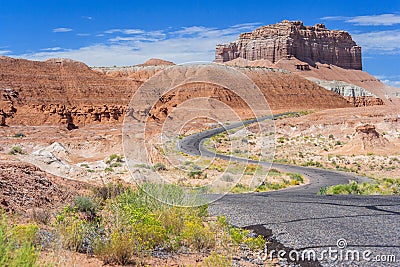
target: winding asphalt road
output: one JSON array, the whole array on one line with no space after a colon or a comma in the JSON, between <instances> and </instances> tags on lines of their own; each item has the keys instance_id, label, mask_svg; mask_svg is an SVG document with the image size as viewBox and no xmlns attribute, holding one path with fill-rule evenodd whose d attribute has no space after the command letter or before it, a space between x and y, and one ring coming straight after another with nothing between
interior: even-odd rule
<instances>
[{"instance_id":1,"label":"winding asphalt road","mask_svg":"<svg viewBox=\"0 0 400 267\"><path fill-rule=\"evenodd\" d=\"M310 182L306 185L267 193L228 194L210 205L209 212L213 215L225 215L232 225L252 229L268 238L270 242L267 250L267 258L271 255L280 259L281 264L288 266L400 266L400 198L395 196L317 195L320 187L346 183L350 180L363 181L368 181L367 178L335 171L273 163L273 167L288 172L300 173L308 177ZM208 138L223 131L239 127L242 123L237 123L224 128L216 128L189 136L180 140L178 147L182 152L193 155L200 155L238 161L248 161L244 159L214 153L204 148L202 143ZM245 124L255 122L255 120L245 121ZM280 249L281 257L277 257ZM314 261L313 251L316 256ZM271 117L259 118L266 119Z\"/></svg>"}]
</instances>

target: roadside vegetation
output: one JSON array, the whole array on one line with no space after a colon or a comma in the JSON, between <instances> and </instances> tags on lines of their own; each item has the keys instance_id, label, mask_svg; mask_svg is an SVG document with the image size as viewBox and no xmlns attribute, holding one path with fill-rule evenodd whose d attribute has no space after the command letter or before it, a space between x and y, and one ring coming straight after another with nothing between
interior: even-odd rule
<instances>
[{"instance_id":1,"label":"roadside vegetation","mask_svg":"<svg viewBox=\"0 0 400 267\"><path fill-rule=\"evenodd\" d=\"M23 266L29 267L39 266L38 263L39 251L40 247L35 246L36 239L35 238L39 227L35 224L12 224L4 213L0 211L0 266L8 266L12 267Z\"/></svg>"},{"instance_id":2,"label":"roadside vegetation","mask_svg":"<svg viewBox=\"0 0 400 267\"><path fill-rule=\"evenodd\" d=\"M272 169L268 172L268 176L266 180L254 189L252 189L247 186L240 183L236 184L235 187L230 191L233 193L259 192L264 192L277 190L282 189L293 186L299 185L304 183L304 178L302 175L295 173L290 173L282 172L276 169Z\"/></svg>"},{"instance_id":3,"label":"roadside vegetation","mask_svg":"<svg viewBox=\"0 0 400 267\"><path fill-rule=\"evenodd\" d=\"M340 139L332 134L326 135L319 134L317 135L302 135L291 137L284 134L277 134L277 142L275 158L274 162L298 165L302 166L322 168L355 173L372 178L381 179L388 177L398 177L400 170L400 157L397 155L379 155L369 152L362 155L353 154L349 155L342 155L336 151L340 149L351 141L351 135Z\"/></svg>"},{"instance_id":4,"label":"roadside vegetation","mask_svg":"<svg viewBox=\"0 0 400 267\"><path fill-rule=\"evenodd\" d=\"M9 223L6 215L2 213L2 220L0 226L0 266L39 266L40 253L48 253L58 243L64 251L92 255L101 260L104 264L119 265L152 266L148 262L154 262L154 254L162 257L179 257L179 255L199 255L203 262L195 266L231 266L233 258L244 246L247 250L255 252L262 250L265 246L265 239L251 231L230 226L224 216L216 218L208 216L207 205L195 207L181 207L164 204L149 195L145 191L164 196L169 202L182 203L183 193L179 187L172 186L146 185L143 191L117 184L111 184L95 188L90 195L76 197L74 202L62 208L55 214L45 220L38 220L35 214L35 223L21 225Z\"/></svg>"},{"instance_id":5,"label":"roadside vegetation","mask_svg":"<svg viewBox=\"0 0 400 267\"><path fill-rule=\"evenodd\" d=\"M381 180L376 180L371 183L358 183L354 181L351 181L347 184L341 184L329 187L324 187L320 189L319 194L322 195L348 194L363 195L400 195L400 179L385 178Z\"/></svg>"}]
</instances>

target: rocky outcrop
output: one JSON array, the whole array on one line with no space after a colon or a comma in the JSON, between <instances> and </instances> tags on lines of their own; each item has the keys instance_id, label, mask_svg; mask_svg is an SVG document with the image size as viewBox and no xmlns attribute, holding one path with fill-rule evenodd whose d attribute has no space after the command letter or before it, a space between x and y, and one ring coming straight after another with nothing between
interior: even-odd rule
<instances>
[{"instance_id":1,"label":"rocky outcrop","mask_svg":"<svg viewBox=\"0 0 400 267\"><path fill-rule=\"evenodd\" d=\"M344 68L362 70L361 51L361 47L356 44L348 32L340 30L329 30L322 24L317 24L314 26L304 26L302 22L298 21L289 21L285 20L280 23L261 27L249 33L245 33L241 34L238 40L228 44L220 44L216 46L216 56L215 61L220 63L232 60L240 57L249 60L260 60L265 59L274 63L282 59L294 57L307 62L313 65L316 62L331 64Z\"/></svg>"},{"instance_id":2,"label":"rocky outcrop","mask_svg":"<svg viewBox=\"0 0 400 267\"><path fill-rule=\"evenodd\" d=\"M330 81L322 80L314 78L307 78L324 88L331 91L336 93L344 97L348 102L357 107L365 106L382 105L384 104L383 100L379 98L364 88L348 83L341 81Z\"/></svg>"},{"instance_id":3,"label":"rocky outcrop","mask_svg":"<svg viewBox=\"0 0 400 267\"><path fill-rule=\"evenodd\" d=\"M6 119L13 116L17 110L16 109L14 105L14 103L18 98L18 92L16 92L12 89L10 88L0 88L1 92L0 105L0 126L2 126L6 125Z\"/></svg>"},{"instance_id":4,"label":"rocky outcrop","mask_svg":"<svg viewBox=\"0 0 400 267\"><path fill-rule=\"evenodd\" d=\"M251 67L237 67L235 68L250 78L259 88L265 97L272 111L294 111L314 109L326 109L352 107L343 97L323 88L312 82L283 70L267 68ZM198 98L202 97L215 99L230 106L239 114L249 115L247 104L239 97L227 88L212 84L204 83L188 83L177 87L170 91L160 99L151 112L155 120L162 122L172 110L183 102L191 98Z\"/></svg>"},{"instance_id":5,"label":"rocky outcrop","mask_svg":"<svg viewBox=\"0 0 400 267\"><path fill-rule=\"evenodd\" d=\"M1 124L27 124L31 125L52 124L65 124L68 129L73 129L77 127L92 123L118 123L122 122L126 106L132 95L141 83L135 80L117 77L111 78L92 70L84 63L66 59L51 59L42 62L2 57L0 61L0 90L1 94L0 105L0 114Z\"/></svg>"},{"instance_id":6,"label":"rocky outcrop","mask_svg":"<svg viewBox=\"0 0 400 267\"><path fill-rule=\"evenodd\" d=\"M40 208L48 211L53 208L65 205L66 201L71 201L80 193L89 188L88 184L71 180L63 179L49 174L41 170L37 167L31 164L13 161L3 161L0 167L0 208L7 212L16 212L23 214L32 209Z\"/></svg>"},{"instance_id":7,"label":"rocky outcrop","mask_svg":"<svg viewBox=\"0 0 400 267\"><path fill-rule=\"evenodd\" d=\"M127 106L132 96L140 85L149 78L171 65L155 66L142 66L102 68L92 69L80 62L62 59L53 59L42 62L2 57L0 61L0 87L2 94L0 101L0 116L3 124L13 125L20 124L30 125L61 124L71 130L88 124L121 123L127 110ZM288 111L345 107L352 107L343 98L303 78L284 70L264 67L235 67L254 81L264 94L272 111ZM154 111L155 120L160 121L179 104L194 96L202 96L218 100L225 103L235 109L242 109L244 105L229 89L219 88L202 84L185 84L169 95L163 96ZM268 65L268 61L260 61L259 64Z\"/></svg>"}]
</instances>

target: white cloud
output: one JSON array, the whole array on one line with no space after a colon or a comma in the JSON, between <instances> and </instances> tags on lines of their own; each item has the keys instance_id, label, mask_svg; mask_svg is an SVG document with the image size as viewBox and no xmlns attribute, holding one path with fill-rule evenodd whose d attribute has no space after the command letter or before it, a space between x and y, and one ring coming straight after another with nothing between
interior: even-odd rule
<instances>
[{"instance_id":1,"label":"white cloud","mask_svg":"<svg viewBox=\"0 0 400 267\"><path fill-rule=\"evenodd\" d=\"M91 16L82 16L83 19L91 20L94 18Z\"/></svg>"},{"instance_id":2,"label":"white cloud","mask_svg":"<svg viewBox=\"0 0 400 267\"><path fill-rule=\"evenodd\" d=\"M63 49L60 47L48 47L50 48L46 48L40 49L43 51L58 51Z\"/></svg>"},{"instance_id":3,"label":"white cloud","mask_svg":"<svg viewBox=\"0 0 400 267\"><path fill-rule=\"evenodd\" d=\"M210 28L199 26L188 27L177 30L169 30L147 31L140 30L134 35L126 36L114 36L110 34L127 32L126 29L114 29L106 31L112 36L103 43L94 44L76 49L66 49L62 51L40 51L40 52L18 55L20 57L37 60L43 60L54 57L70 58L76 60L82 61L92 66L132 65L144 62L150 58L160 58L172 61L176 63L199 61L213 61L215 57L215 48L216 44L229 42L237 39L239 34L245 31L253 30L259 23L244 24L236 25L224 29ZM133 32L131 28L129 32Z\"/></svg>"},{"instance_id":4,"label":"white cloud","mask_svg":"<svg viewBox=\"0 0 400 267\"><path fill-rule=\"evenodd\" d=\"M12 52L11 50L0 50L0 55L3 55L8 54Z\"/></svg>"},{"instance_id":5,"label":"white cloud","mask_svg":"<svg viewBox=\"0 0 400 267\"><path fill-rule=\"evenodd\" d=\"M360 45L361 45L364 51L368 52L375 51L373 52L383 53L396 54L400 53L400 30L389 30L387 31L379 31L363 33L353 34L353 39Z\"/></svg>"},{"instance_id":6,"label":"white cloud","mask_svg":"<svg viewBox=\"0 0 400 267\"><path fill-rule=\"evenodd\" d=\"M379 80L387 85L395 87L400 87L400 75L389 75L391 76L385 75L373 75Z\"/></svg>"},{"instance_id":7,"label":"white cloud","mask_svg":"<svg viewBox=\"0 0 400 267\"><path fill-rule=\"evenodd\" d=\"M144 31L140 29L109 29L111 30L107 30L103 32L107 34L119 33L126 34L126 35L135 34L139 34L144 33Z\"/></svg>"},{"instance_id":8,"label":"white cloud","mask_svg":"<svg viewBox=\"0 0 400 267\"><path fill-rule=\"evenodd\" d=\"M91 35L87 33L86 33L79 33L76 35L82 37L89 36Z\"/></svg>"},{"instance_id":9,"label":"white cloud","mask_svg":"<svg viewBox=\"0 0 400 267\"><path fill-rule=\"evenodd\" d=\"M368 26L379 26L377 25L389 26L397 24L400 24L400 15L394 14L384 14L380 15L362 16L360 16L354 17L350 19L346 20L346 22L353 23L357 25Z\"/></svg>"},{"instance_id":10,"label":"white cloud","mask_svg":"<svg viewBox=\"0 0 400 267\"><path fill-rule=\"evenodd\" d=\"M348 22L346 23L351 23L355 25L364 26L390 26L398 24L400 24L400 15L398 14L382 14L380 15L376 15L356 16L352 17L334 16L324 17L321 19L326 20L338 20Z\"/></svg>"},{"instance_id":11,"label":"white cloud","mask_svg":"<svg viewBox=\"0 0 400 267\"><path fill-rule=\"evenodd\" d=\"M52 31L55 33L59 33L70 32L74 30L70 28L61 27L59 28L54 28Z\"/></svg>"},{"instance_id":12,"label":"white cloud","mask_svg":"<svg viewBox=\"0 0 400 267\"><path fill-rule=\"evenodd\" d=\"M384 83L387 85L395 87L400 87L400 81L398 80L391 80L385 79L380 81Z\"/></svg>"}]
</instances>

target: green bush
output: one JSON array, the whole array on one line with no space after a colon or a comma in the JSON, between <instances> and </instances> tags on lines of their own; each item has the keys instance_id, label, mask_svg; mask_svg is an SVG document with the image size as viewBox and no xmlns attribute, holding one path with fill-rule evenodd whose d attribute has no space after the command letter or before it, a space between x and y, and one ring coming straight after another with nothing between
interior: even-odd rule
<instances>
[{"instance_id":1,"label":"green bush","mask_svg":"<svg viewBox=\"0 0 400 267\"><path fill-rule=\"evenodd\" d=\"M108 167L103 170L106 172L113 172L114 171L112 167Z\"/></svg>"},{"instance_id":2,"label":"green bush","mask_svg":"<svg viewBox=\"0 0 400 267\"><path fill-rule=\"evenodd\" d=\"M103 260L104 264L119 264L124 265L129 264L131 260L135 253L134 240L130 232L125 229L114 229L106 238L102 239L96 239L94 247L94 252L99 258Z\"/></svg>"},{"instance_id":3,"label":"green bush","mask_svg":"<svg viewBox=\"0 0 400 267\"><path fill-rule=\"evenodd\" d=\"M117 184L110 182L112 183L105 184L101 186L93 188L93 195L94 199L98 199L96 200L101 203L98 204L104 204L104 202L108 199L113 199L115 198L127 190L129 189L121 183L115 183Z\"/></svg>"},{"instance_id":4,"label":"green bush","mask_svg":"<svg viewBox=\"0 0 400 267\"><path fill-rule=\"evenodd\" d=\"M214 247L215 243L215 237L209 226L203 224L203 222L194 217L188 219L184 222L184 226L182 230L181 235L183 240L183 244L188 247L190 247L198 251L203 251L210 248Z\"/></svg>"},{"instance_id":5,"label":"green bush","mask_svg":"<svg viewBox=\"0 0 400 267\"><path fill-rule=\"evenodd\" d=\"M97 205L90 197L82 196L77 196L74 200L74 206L77 210L78 211L86 213L90 218L94 218L96 214Z\"/></svg>"},{"instance_id":6,"label":"green bush","mask_svg":"<svg viewBox=\"0 0 400 267\"><path fill-rule=\"evenodd\" d=\"M311 160L312 161L308 161L302 164L301 166L312 166L322 168L323 166L320 162L316 161L315 162Z\"/></svg>"},{"instance_id":7,"label":"green bush","mask_svg":"<svg viewBox=\"0 0 400 267\"><path fill-rule=\"evenodd\" d=\"M165 165L166 164L161 163L157 163L154 165L154 169L157 171L166 171L167 169Z\"/></svg>"},{"instance_id":8,"label":"green bush","mask_svg":"<svg viewBox=\"0 0 400 267\"><path fill-rule=\"evenodd\" d=\"M1 212L0 213L1 218L0 223L0 266L4 266L17 267L21 266L24 267L30 267L39 266L37 262L39 257L39 253L38 248L35 248L34 244L36 233L38 229L37 225L33 224L22 225L18 225L10 226L7 219L6 215Z\"/></svg>"},{"instance_id":9,"label":"green bush","mask_svg":"<svg viewBox=\"0 0 400 267\"><path fill-rule=\"evenodd\" d=\"M375 181L371 183L358 183L354 181L350 181L349 184L341 184L325 188L320 190L319 194L346 194L369 195L400 195L400 179L389 179L385 178L385 179L379 181Z\"/></svg>"},{"instance_id":10,"label":"green bush","mask_svg":"<svg viewBox=\"0 0 400 267\"><path fill-rule=\"evenodd\" d=\"M26 135L22 133L17 133L12 136L15 138L21 138L26 137Z\"/></svg>"},{"instance_id":11,"label":"green bush","mask_svg":"<svg viewBox=\"0 0 400 267\"><path fill-rule=\"evenodd\" d=\"M324 186L326 187L321 187L318 193L318 195L326 195L327 193L328 187Z\"/></svg>"},{"instance_id":12,"label":"green bush","mask_svg":"<svg viewBox=\"0 0 400 267\"><path fill-rule=\"evenodd\" d=\"M123 156L118 155L116 154L112 154L106 162L107 164L111 164L112 162L121 163L123 162Z\"/></svg>"},{"instance_id":13,"label":"green bush","mask_svg":"<svg viewBox=\"0 0 400 267\"><path fill-rule=\"evenodd\" d=\"M232 227L229 229L230 237L231 235L233 241L238 244L245 244L252 250L261 250L265 248L266 241L265 240L262 235L257 235L256 237L250 236L251 231L249 230L238 228Z\"/></svg>"},{"instance_id":14,"label":"green bush","mask_svg":"<svg viewBox=\"0 0 400 267\"><path fill-rule=\"evenodd\" d=\"M9 153L11 155L23 154L23 151L21 147L19 146L16 146L12 147Z\"/></svg>"},{"instance_id":15,"label":"green bush","mask_svg":"<svg viewBox=\"0 0 400 267\"><path fill-rule=\"evenodd\" d=\"M70 208L72 207L66 206L56 217L55 226L60 236L63 247L72 251L77 252L83 252L85 253L91 250L93 248L85 248L84 243L85 239L90 239L90 238L96 230L97 226L94 222L90 222L85 219L80 217L76 207Z\"/></svg>"},{"instance_id":16,"label":"green bush","mask_svg":"<svg viewBox=\"0 0 400 267\"><path fill-rule=\"evenodd\" d=\"M204 259L204 263L206 267L228 267L232 266L232 264L231 260L227 257L223 255L221 255L215 252L212 252L208 257Z\"/></svg>"},{"instance_id":17,"label":"green bush","mask_svg":"<svg viewBox=\"0 0 400 267\"><path fill-rule=\"evenodd\" d=\"M295 173L288 173L289 177L293 180L300 182L298 183L303 183L304 181L304 179L302 175Z\"/></svg>"},{"instance_id":18,"label":"green bush","mask_svg":"<svg viewBox=\"0 0 400 267\"><path fill-rule=\"evenodd\" d=\"M110 166L111 168L122 167L122 164L119 162L114 162L110 164Z\"/></svg>"},{"instance_id":19,"label":"green bush","mask_svg":"<svg viewBox=\"0 0 400 267\"><path fill-rule=\"evenodd\" d=\"M161 247L167 250L175 251L184 246L193 250L203 250L213 247L215 243L215 236L210 227L204 224L204 219L207 214L204 206L196 208L180 208L164 204L148 195L146 192L156 195L163 199L173 203L181 203L184 198L183 191L176 186L147 184L142 186L142 190L137 190L127 189L113 199L108 199L102 213L101 224L99 229L102 229L94 243L94 253L98 255L107 263L127 264L135 257L143 257L150 251L157 247Z\"/></svg>"}]
</instances>

